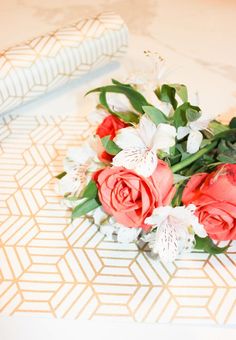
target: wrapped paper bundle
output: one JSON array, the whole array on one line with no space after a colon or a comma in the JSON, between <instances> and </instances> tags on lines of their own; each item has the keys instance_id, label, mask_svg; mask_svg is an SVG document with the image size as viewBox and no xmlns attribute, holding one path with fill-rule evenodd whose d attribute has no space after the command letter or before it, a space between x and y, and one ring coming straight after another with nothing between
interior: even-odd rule
<instances>
[{"instance_id":1,"label":"wrapped paper bundle","mask_svg":"<svg viewBox=\"0 0 236 340\"><path fill-rule=\"evenodd\" d=\"M77 78L91 70L121 56L126 50L128 43L128 30L122 19L118 16L112 13L104 13L92 18L81 20L74 24L64 28L59 29L46 35L38 37L24 43L0 52L0 113L10 110L17 106L49 91L73 79Z\"/></svg>"}]
</instances>

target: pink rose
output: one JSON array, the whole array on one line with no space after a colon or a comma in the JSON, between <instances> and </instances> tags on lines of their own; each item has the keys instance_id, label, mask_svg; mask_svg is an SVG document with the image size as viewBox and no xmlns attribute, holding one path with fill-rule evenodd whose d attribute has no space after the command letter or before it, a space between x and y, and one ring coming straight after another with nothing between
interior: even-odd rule
<instances>
[{"instance_id":1,"label":"pink rose","mask_svg":"<svg viewBox=\"0 0 236 340\"><path fill-rule=\"evenodd\" d=\"M129 227L141 227L147 231L150 227L144 223L145 219L152 214L153 209L159 206L166 205L170 203L173 197L175 190L173 183L173 175L171 170L167 164L163 161L159 160L157 168L151 177L146 178L136 174L133 170L128 170L122 167L108 167L96 173L94 179L97 183L100 201L105 211L110 215L114 216L117 222Z\"/></svg>"},{"instance_id":2,"label":"pink rose","mask_svg":"<svg viewBox=\"0 0 236 340\"><path fill-rule=\"evenodd\" d=\"M209 174L205 173L202 173L192 176L184 190L182 200L185 205L192 203L196 205L197 208L196 213L199 218L200 223L202 223L211 238L217 240L236 240L236 164L225 164L220 166L213 172Z\"/></svg>"}]
</instances>

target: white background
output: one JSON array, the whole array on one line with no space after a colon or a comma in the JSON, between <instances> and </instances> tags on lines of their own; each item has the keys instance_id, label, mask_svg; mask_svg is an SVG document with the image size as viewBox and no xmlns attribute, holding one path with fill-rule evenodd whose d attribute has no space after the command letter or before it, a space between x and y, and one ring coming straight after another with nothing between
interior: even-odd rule
<instances>
[{"instance_id":1,"label":"white background","mask_svg":"<svg viewBox=\"0 0 236 340\"><path fill-rule=\"evenodd\" d=\"M236 329L229 329L217 327L184 326L182 325L166 325L144 324L138 324L107 322L81 321L63 320L17 317L8 318L0 317L0 340L54 340L90 340L94 339L99 340L144 340L148 339L171 340L179 340L183 339L198 340L234 340L236 337Z\"/></svg>"},{"instance_id":2,"label":"white background","mask_svg":"<svg viewBox=\"0 0 236 340\"><path fill-rule=\"evenodd\" d=\"M198 88L202 107L205 112L213 114L236 115L236 22L235 18L236 8L236 0L135 0L131 1L123 0L40 0L0 0L0 48L4 48L17 42L45 32L76 20L82 16L98 12L104 9L112 9L121 15L126 20L131 32L130 50L121 67L116 73L124 75L128 72L139 69L143 69L143 49L149 49L158 52L166 58L173 71L171 78L186 83L191 87L193 92ZM106 323L82 321L44 319L28 317L0 317L0 340L35 340L94 339L98 340L143 339L183 339L200 340L236 339L236 329L229 329L216 327L172 325L163 325L116 323ZM65 109L70 113L78 109L78 97L79 91L74 85L71 92L67 87L67 92L60 91L60 96L54 95L38 100L37 105L33 103L20 110L32 112L42 110L61 111Z\"/></svg>"}]
</instances>

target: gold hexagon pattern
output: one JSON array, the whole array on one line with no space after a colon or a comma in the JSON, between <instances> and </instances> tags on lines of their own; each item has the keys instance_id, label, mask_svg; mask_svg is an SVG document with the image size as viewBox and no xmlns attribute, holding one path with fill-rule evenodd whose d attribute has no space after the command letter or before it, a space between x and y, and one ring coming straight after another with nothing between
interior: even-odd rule
<instances>
[{"instance_id":1,"label":"gold hexagon pattern","mask_svg":"<svg viewBox=\"0 0 236 340\"><path fill-rule=\"evenodd\" d=\"M126 26L121 18L113 13L106 12L89 19L82 19L73 25L59 29L46 35L35 38L24 43L7 49L0 53L0 113L11 109L51 90L73 79L77 78L93 69L103 65L113 59L119 58L126 51L128 43L128 31Z\"/></svg>"},{"instance_id":2,"label":"gold hexagon pattern","mask_svg":"<svg viewBox=\"0 0 236 340\"><path fill-rule=\"evenodd\" d=\"M54 191L55 175L62 170L62 161L69 145L73 146L81 143L93 129L86 117L79 115L65 115L57 116L43 115L29 116L5 115L0 122L0 240L0 313L6 315L38 315L56 318L105 319L131 320L141 322L218 324L225 325L236 325L236 242L232 242L231 246L227 254L212 256L202 253L193 253L182 256L174 263L166 264L152 260L144 249L138 249L135 244L124 245L106 240L88 220L81 219L70 225L70 212L64 209ZM74 129L75 123L78 129Z\"/></svg>"}]
</instances>

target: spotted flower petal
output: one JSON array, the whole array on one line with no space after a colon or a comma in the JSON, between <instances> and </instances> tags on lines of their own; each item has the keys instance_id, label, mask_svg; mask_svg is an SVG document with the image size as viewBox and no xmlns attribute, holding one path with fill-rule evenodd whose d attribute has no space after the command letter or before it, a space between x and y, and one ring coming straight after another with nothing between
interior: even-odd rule
<instances>
[{"instance_id":1,"label":"spotted flower petal","mask_svg":"<svg viewBox=\"0 0 236 340\"><path fill-rule=\"evenodd\" d=\"M121 166L131 170L133 170L137 173L142 176L147 177L151 176L155 170L157 166L158 160L156 154L151 150L146 149L148 148L138 148L132 147L123 150L116 155L113 159L113 165L118 167Z\"/></svg>"}]
</instances>

